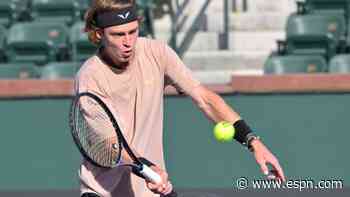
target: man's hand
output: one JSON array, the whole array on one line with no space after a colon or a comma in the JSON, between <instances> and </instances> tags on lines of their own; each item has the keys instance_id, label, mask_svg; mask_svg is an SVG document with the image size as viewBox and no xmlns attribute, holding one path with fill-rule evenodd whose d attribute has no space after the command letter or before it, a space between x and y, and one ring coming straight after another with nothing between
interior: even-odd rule
<instances>
[{"instance_id":1,"label":"man's hand","mask_svg":"<svg viewBox=\"0 0 350 197\"><path fill-rule=\"evenodd\" d=\"M275 178L279 179L283 181L286 181L283 171L277 159L259 139L256 139L251 142L251 146L252 146L255 158L258 164L259 164L264 175L269 175L269 173L273 173L274 174L272 175L276 177L268 177L269 178ZM269 172L269 170L267 166L267 164L271 164L271 165L273 169Z\"/></svg>"},{"instance_id":2,"label":"man's hand","mask_svg":"<svg viewBox=\"0 0 350 197\"><path fill-rule=\"evenodd\" d=\"M150 168L160 175L162 180L163 181L159 184L156 184L147 180L146 181L147 187L153 192L157 194L166 195L168 194L172 191L173 187L169 180L168 179L168 174L163 170L156 166L151 166Z\"/></svg>"}]
</instances>

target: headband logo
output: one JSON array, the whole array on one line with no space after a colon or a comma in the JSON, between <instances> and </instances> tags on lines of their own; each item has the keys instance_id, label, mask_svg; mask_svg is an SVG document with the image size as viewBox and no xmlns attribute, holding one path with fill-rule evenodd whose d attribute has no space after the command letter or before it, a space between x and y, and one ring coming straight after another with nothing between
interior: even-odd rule
<instances>
[{"instance_id":1,"label":"headband logo","mask_svg":"<svg viewBox=\"0 0 350 197\"><path fill-rule=\"evenodd\" d=\"M126 14L125 12L125 15L119 14L118 16L123 19L125 19L123 20L127 19L130 13L129 10Z\"/></svg>"}]
</instances>

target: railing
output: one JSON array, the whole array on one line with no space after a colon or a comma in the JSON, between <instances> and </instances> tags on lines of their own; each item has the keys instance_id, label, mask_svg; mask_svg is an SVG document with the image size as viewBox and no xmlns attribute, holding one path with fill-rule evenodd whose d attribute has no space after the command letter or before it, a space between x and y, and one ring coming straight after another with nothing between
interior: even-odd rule
<instances>
[{"instance_id":1,"label":"railing","mask_svg":"<svg viewBox=\"0 0 350 197\"><path fill-rule=\"evenodd\" d=\"M188 19L188 17L186 16L182 16L184 11L188 5L189 1L190 0L186 0L181 4L179 4L177 0L176 3L178 7L177 6L176 12L172 17L171 37L169 41L170 44L180 57L182 57L186 51L187 51L191 44L195 36L200 29L203 24L203 20L202 20L211 0L206 0L195 17L195 18L191 24L189 29L186 32L183 40L178 44L177 38L178 40L177 34L181 31L183 30L184 25Z\"/></svg>"}]
</instances>

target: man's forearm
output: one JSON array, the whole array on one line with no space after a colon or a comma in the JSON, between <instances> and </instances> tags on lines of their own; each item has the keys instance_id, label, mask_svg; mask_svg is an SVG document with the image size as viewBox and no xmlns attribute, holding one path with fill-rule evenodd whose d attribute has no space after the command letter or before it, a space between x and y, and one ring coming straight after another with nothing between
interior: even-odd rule
<instances>
[{"instance_id":1,"label":"man's forearm","mask_svg":"<svg viewBox=\"0 0 350 197\"><path fill-rule=\"evenodd\" d=\"M240 143L248 147L253 148L249 146L252 141L255 141L256 137L252 132L252 131L249 127L244 120L242 120L238 113L235 112L220 96L204 87L199 87L195 92L194 96L198 106L199 106L206 116L210 119L215 123L222 121L227 121L231 123L235 128L237 132L234 139Z\"/></svg>"},{"instance_id":2,"label":"man's forearm","mask_svg":"<svg viewBox=\"0 0 350 197\"><path fill-rule=\"evenodd\" d=\"M242 118L229 106L226 103L221 97L215 94L214 94L210 96L211 98L209 102L208 103L210 107L208 107L205 113L208 115L211 114L211 116L215 119L212 119L216 122L223 121L223 120L231 122L233 124L237 122L236 122ZM260 140L255 138L251 141L249 145L250 145L251 151L253 151L258 148L261 144ZM234 138L241 143L247 143L246 141L245 135L242 135L243 142L237 138ZM247 144L245 145L248 146Z\"/></svg>"},{"instance_id":3,"label":"man's forearm","mask_svg":"<svg viewBox=\"0 0 350 197\"><path fill-rule=\"evenodd\" d=\"M216 123L220 121L227 121L233 123L240 119L240 116L228 105L226 103L220 96L215 93L210 91L211 90L205 90L203 100L203 107L201 107L202 111L206 114L206 116Z\"/></svg>"}]
</instances>

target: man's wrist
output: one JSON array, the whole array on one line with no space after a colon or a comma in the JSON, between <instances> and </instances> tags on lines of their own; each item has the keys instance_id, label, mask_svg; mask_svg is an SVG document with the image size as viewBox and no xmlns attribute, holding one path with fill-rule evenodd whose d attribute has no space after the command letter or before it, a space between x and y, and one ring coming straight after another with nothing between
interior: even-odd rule
<instances>
[{"instance_id":1,"label":"man's wrist","mask_svg":"<svg viewBox=\"0 0 350 197\"><path fill-rule=\"evenodd\" d=\"M247 141L247 137L252 131L251 129L244 120L240 119L241 120L236 121L233 125L235 129L236 132L234 136L234 139L240 143L244 145L246 145Z\"/></svg>"},{"instance_id":2,"label":"man's wrist","mask_svg":"<svg viewBox=\"0 0 350 197\"><path fill-rule=\"evenodd\" d=\"M261 143L260 137L258 136L254 137L256 138L251 139L248 145L248 149L252 152L254 152Z\"/></svg>"},{"instance_id":3,"label":"man's wrist","mask_svg":"<svg viewBox=\"0 0 350 197\"><path fill-rule=\"evenodd\" d=\"M255 134L254 134L252 130L247 124L244 120L240 119L241 120L236 121L233 125L236 131L235 137L233 138L251 151L253 151L253 147L251 145L254 140L260 138Z\"/></svg>"}]
</instances>

